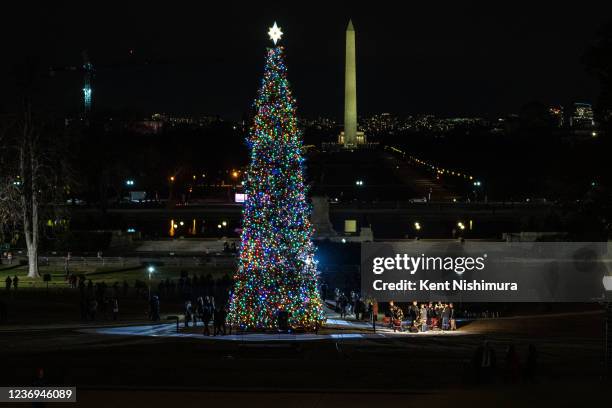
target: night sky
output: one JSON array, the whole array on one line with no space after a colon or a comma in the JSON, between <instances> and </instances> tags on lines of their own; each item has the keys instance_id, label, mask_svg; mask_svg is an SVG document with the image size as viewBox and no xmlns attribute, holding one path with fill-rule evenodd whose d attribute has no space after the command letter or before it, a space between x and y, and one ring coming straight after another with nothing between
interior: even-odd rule
<instances>
[{"instance_id":1,"label":"night sky","mask_svg":"<svg viewBox=\"0 0 612 408\"><path fill-rule=\"evenodd\" d=\"M518 111L521 105L534 100L552 104L595 100L598 85L586 72L579 58L596 36L597 29L612 17L611 7L595 1L581 1L566 5L559 2L452 2L430 2L423 6L410 2L369 2L367 7L329 1L324 3L306 2L294 7L267 2L265 7L246 6L231 2L224 8L217 2L162 2L132 2L128 5L117 2L83 2L22 6L21 10L3 12L0 111L11 111L19 98L13 68L33 56L43 72L50 66L80 65L80 52L86 48L97 71L93 92L97 110L126 109L144 113L161 112L216 114L235 120L248 110L256 93L263 70L268 27L276 20L285 34L282 43L286 46L290 80L302 115L341 118L343 101L344 31L349 17L353 18L357 33L358 114L363 115L380 112L489 116ZM59 71L53 78L41 79L36 86L38 104L56 112L67 113L78 111L81 74Z\"/></svg>"}]
</instances>

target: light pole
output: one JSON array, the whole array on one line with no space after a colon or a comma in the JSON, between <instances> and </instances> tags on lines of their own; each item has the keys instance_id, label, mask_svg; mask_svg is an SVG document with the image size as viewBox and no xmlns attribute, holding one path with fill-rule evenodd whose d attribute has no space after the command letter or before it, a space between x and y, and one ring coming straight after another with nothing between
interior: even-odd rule
<instances>
[{"instance_id":1,"label":"light pole","mask_svg":"<svg viewBox=\"0 0 612 408\"><path fill-rule=\"evenodd\" d=\"M168 180L169 180L169 192L168 201L172 201L173 199L173 191L175 179L175 176L170 176Z\"/></svg>"},{"instance_id":2,"label":"light pole","mask_svg":"<svg viewBox=\"0 0 612 408\"><path fill-rule=\"evenodd\" d=\"M482 182L478 180L477 180L473 182L474 190L473 189L474 197L475 201L478 201L480 197L480 193L482 184Z\"/></svg>"},{"instance_id":3,"label":"light pole","mask_svg":"<svg viewBox=\"0 0 612 408\"><path fill-rule=\"evenodd\" d=\"M419 238L419 234L422 227L420 223L420 222L416 221L418 222L414 222L415 236L416 240L417 239Z\"/></svg>"},{"instance_id":4,"label":"light pole","mask_svg":"<svg viewBox=\"0 0 612 408\"><path fill-rule=\"evenodd\" d=\"M465 230L465 225L462 221L458 221L457 224L457 228L459 229L454 229L452 230L457 232L457 236L452 237L454 238L458 238L456 237L463 238L463 234Z\"/></svg>"},{"instance_id":5,"label":"light pole","mask_svg":"<svg viewBox=\"0 0 612 408\"><path fill-rule=\"evenodd\" d=\"M147 269L148 275L148 294L149 304L151 300L151 279L152 275L155 271L155 269L153 265L149 265Z\"/></svg>"}]
</instances>

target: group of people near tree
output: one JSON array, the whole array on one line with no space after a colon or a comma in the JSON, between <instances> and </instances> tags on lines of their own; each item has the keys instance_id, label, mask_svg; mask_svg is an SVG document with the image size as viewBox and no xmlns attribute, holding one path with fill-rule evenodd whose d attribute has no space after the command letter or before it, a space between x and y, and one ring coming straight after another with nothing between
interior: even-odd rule
<instances>
[{"instance_id":1,"label":"group of people near tree","mask_svg":"<svg viewBox=\"0 0 612 408\"><path fill-rule=\"evenodd\" d=\"M5 280L5 286L7 291L9 291L11 289L11 285L15 291L16 290L18 289L19 279L16 274L11 280L11 278L9 275Z\"/></svg>"},{"instance_id":2,"label":"group of people near tree","mask_svg":"<svg viewBox=\"0 0 612 408\"><path fill-rule=\"evenodd\" d=\"M434 329L447 330L456 330L456 312L453 303L445 303L437 302L435 305L433 302L423 303L419 305L417 301L413 301L407 310L408 318L410 325L410 330L414 332L419 331L423 332ZM390 318L394 331L402 330L401 322L404 321L404 311L392 301L390 300L387 315Z\"/></svg>"},{"instance_id":3,"label":"group of people near tree","mask_svg":"<svg viewBox=\"0 0 612 408\"><path fill-rule=\"evenodd\" d=\"M213 296L199 296L193 303L190 299L185 301L184 320L185 327L189 327L191 321L196 328L198 320L202 321L203 325L203 334L207 336L211 336L210 329L210 324L213 323L213 335L226 335L226 321L227 313L226 308L219 304L215 305L215 300Z\"/></svg>"},{"instance_id":4,"label":"group of people near tree","mask_svg":"<svg viewBox=\"0 0 612 408\"><path fill-rule=\"evenodd\" d=\"M226 241L225 240L223 247L223 252L226 253L237 253L237 249L236 242L232 242L231 245Z\"/></svg>"},{"instance_id":5,"label":"group of people near tree","mask_svg":"<svg viewBox=\"0 0 612 408\"><path fill-rule=\"evenodd\" d=\"M452 303L432 302L418 304L416 301L412 302L405 312L391 300L386 315L395 331L402 330L402 321L409 320L410 330L414 332L419 331L423 332L434 329L441 330L456 330L456 311ZM335 297L335 311L340 314L341 319L353 314L356 320L369 320L373 318L377 321L378 307L377 302L371 299L365 300L355 291L351 291L349 297L344 293L340 289L336 288L334 293Z\"/></svg>"},{"instance_id":6,"label":"group of people near tree","mask_svg":"<svg viewBox=\"0 0 612 408\"><path fill-rule=\"evenodd\" d=\"M375 306L373 301L366 302L356 291L351 291L349 297L343 292L336 288L335 293L335 298L336 312L339 313L341 318L345 318L349 315L354 315L356 320L367 320L371 319Z\"/></svg>"},{"instance_id":7,"label":"group of people near tree","mask_svg":"<svg viewBox=\"0 0 612 408\"><path fill-rule=\"evenodd\" d=\"M118 320L119 312L119 302L118 298L119 292L119 285L117 281L113 286L113 290L112 294L107 293L107 286L105 282L98 282L94 284L90 278L85 284L85 278L81 275L78 279L78 285L80 292L80 307L81 319L85 321L94 321L101 315L104 320ZM76 279L69 279L71 286L76 285Z\"/></svg>"}]
</instances>

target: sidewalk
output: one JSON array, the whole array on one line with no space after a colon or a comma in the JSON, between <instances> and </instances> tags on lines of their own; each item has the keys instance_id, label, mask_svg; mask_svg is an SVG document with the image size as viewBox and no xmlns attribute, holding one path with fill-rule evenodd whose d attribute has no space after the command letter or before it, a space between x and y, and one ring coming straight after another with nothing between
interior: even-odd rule
<instances>
[{"instance_id":1,"label":"sidewalk","mask_svg":"<svg viewBox=\"0 0 612 408\"><path fill-rule=\"evenodd\" d=\"M378 323L374 331L370 322L341 319L338 314L328 307L325 311L327 319L323 329L318 333L276 333L272 332L260 333L247 332L221 336L206 336L202 335L203 328L203 322L198 322L195 327L202 327L195 332L191 323L191 331L177 330L176 323L150 325L111 327L102 327L96 328L88 327L82 328L80 332L108 335L120 335L133 336L187 338L210 341L266 342L286 341L345 340L380 338L394 336L420 336L461 335L462 333L455 331L432 331L424 333L395 332L390 328L384 327ZM184 327L181 321L180 330Z\"/></svg>"}]
</instances>

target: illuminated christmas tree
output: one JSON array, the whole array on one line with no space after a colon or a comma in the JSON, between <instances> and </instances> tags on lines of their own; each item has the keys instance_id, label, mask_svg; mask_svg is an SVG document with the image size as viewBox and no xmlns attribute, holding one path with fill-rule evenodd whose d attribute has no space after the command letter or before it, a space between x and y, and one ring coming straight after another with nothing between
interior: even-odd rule
<instances>
[{"instance_id":1,"label":"illuminated christmas tree","mask_svg":"<svg viewBox=\"0 0 612 408\"><path fill-rule=\"evenodd\" d=\"M266 329L279 327L279 318L288 317L289 327L313 330L324 320L322 303L317 288L317 275L314 254L315 249L311 241L313 230L308 218L310 212L304 180L301 135L297 127L296 106L287 79L282 47L275 44L282 34L275 23L269 33L275 45L268 49L264 78L255 104L256 115L247 140L250 150L250 164L246 173L245 190L247 196L243 212L243 225L238 270L234 277L235 283L231 299L229 319L232 323L244 328Z\"/></svg>"}]
</instances>

